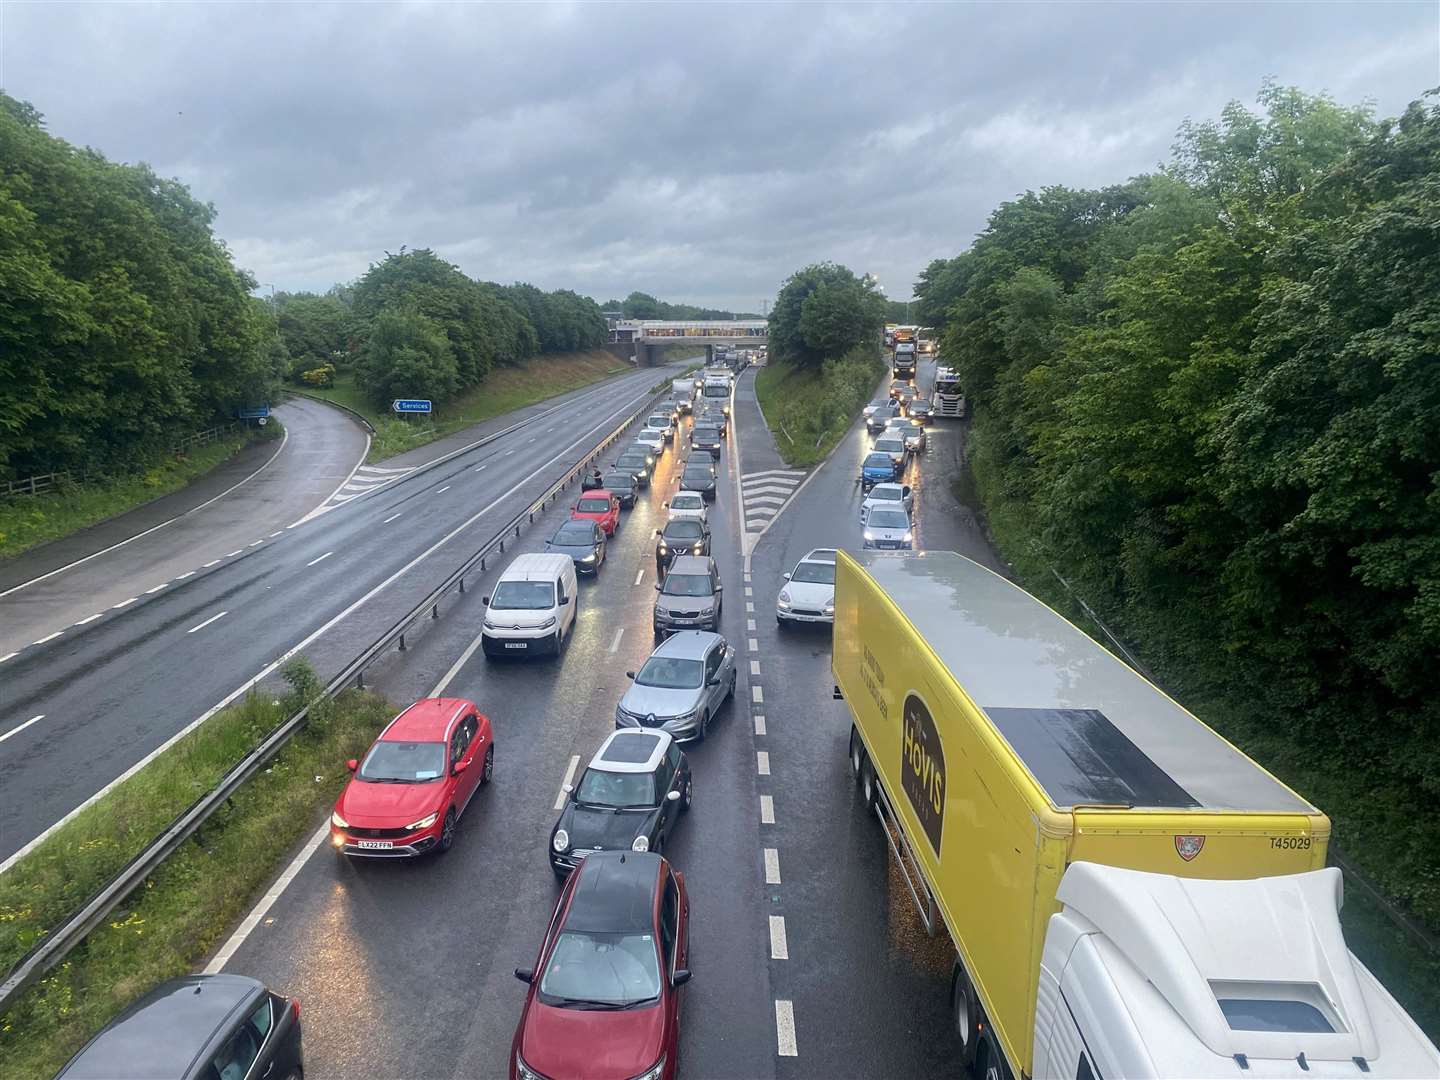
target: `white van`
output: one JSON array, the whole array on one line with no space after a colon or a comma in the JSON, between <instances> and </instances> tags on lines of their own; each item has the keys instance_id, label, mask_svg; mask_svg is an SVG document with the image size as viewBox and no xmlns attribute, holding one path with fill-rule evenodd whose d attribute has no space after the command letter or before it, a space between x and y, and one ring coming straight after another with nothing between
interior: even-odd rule
<instances>
[{"instance_id":1,"label":"white van","mask_svg":"<svg viewBox=\"0 0 1440 1080\"><path fill-rule=\"evenodd\" d=\"M577 579L573 560L569 555L534 553L517 556L502 573L491 594L482 600L487 607L482 629L482 647L487 657L548 652L557 655L574 627L578 602Z\"/></svg>"}]
</instances>

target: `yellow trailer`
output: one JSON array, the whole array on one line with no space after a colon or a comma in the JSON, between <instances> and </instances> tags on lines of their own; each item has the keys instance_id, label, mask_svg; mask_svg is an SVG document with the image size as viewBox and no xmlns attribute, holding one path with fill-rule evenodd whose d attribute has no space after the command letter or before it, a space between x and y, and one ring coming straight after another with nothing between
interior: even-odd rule
<instances>
[{"instance_id":1,"label":"yellow trailer","mask_svg":"<svg viewBox=\"0 0 1440 1080\"><path fill-rule=\"evenodd\" d=\"M953 1000L963 1054L986 1075L1246 1075L1253 1059L1280 1056L1283 1068L1254 1075L1310 1075L1305 1055L1343 1062L1378 1056L1381 1036L1415 1050L1416 1058L1392 1051L1390 1062L1425 1068L1435 1050L1344 946L1326 897L1339 895L1338 871L1323 869L1330 826L1324 815L1132 669L1034 597L970 560L949 552L841 553L837 557L833 661L837 690L852 712L851 758L862 796L887 824L896 857L932 934L943 924L958 951ZM1096 953L1099 976L1082 971L1080 941ZM1102 1013L1113 989L1113 1021L1093 1015L1088 1038L1082 1011ZM1272 1012L1304 1031L1263 1027ZM1066 985L1084 1004L1061 1010ZM1308 912L1303 919L1282 915L1293 905Z\"/></svg>"}]
</instances>

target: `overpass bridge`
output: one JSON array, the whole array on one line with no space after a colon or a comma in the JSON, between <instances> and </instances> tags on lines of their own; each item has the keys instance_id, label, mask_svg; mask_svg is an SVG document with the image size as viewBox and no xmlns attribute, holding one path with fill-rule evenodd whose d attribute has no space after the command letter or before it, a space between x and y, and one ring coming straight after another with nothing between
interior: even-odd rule
<instances>
[{"instance_id":1,"label":"overpass bridge","mask_svg":"<svg viewBox=\"0 0 1440 1080\"><path fill-rule=\"evenodd\" d=\"M707 320L683 321L609 319L611 345L633 345L636 362L640 366L653 366L656 362L658 349L666 345L680 343L706 346L707 359L713 359L713 346L718 345L735 345L743 348L764 344L768 337L768 320Z\"/></svg>"}]
</instances>

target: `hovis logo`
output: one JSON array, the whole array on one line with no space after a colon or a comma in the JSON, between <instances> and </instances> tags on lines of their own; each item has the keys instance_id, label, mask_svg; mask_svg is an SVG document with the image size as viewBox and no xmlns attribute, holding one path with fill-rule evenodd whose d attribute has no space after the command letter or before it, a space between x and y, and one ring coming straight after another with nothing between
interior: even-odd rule
<instances>
[{"instance_id":1,"label":"hovis logo","mask_svg":"<svg viewBox=\"0 0 1440 1080\"><path fill-rule=\"evenodd\" d=\"M1182 859L1187 862L1191 861L1199 855L1205 844L1205 835L1174 835L1174 842L1177 852Z\"/></svg>"},{"instance_id":2,"label":"hovis logo","mask_svg":"<svg viewBox=\"0 0 1440 1080\"><path fill-rule=\"evenodd\" d=\"M916 694L910 692L904 701L902 744L902 785L907 798L924 829L936 858L940 856L945 798L945 758L939 735L928 707Z\"/></svg>"}]
</instances>

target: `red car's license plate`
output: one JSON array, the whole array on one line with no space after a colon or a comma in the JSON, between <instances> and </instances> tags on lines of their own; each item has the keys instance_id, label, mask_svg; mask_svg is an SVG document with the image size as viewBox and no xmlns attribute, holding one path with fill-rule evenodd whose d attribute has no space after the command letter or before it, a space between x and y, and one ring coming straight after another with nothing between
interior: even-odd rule
<instances>
[{"instance_id":1,"label":"red car's license plate","mask_svg":"<svg viewBox=\"0 0 1440 1080\"><path fill-rule=\"evenodd\" d=\"M357 841L357 847L364 849L389 849L394 847L393 841L363 840Z\"/></svg>"}]
</instances>

